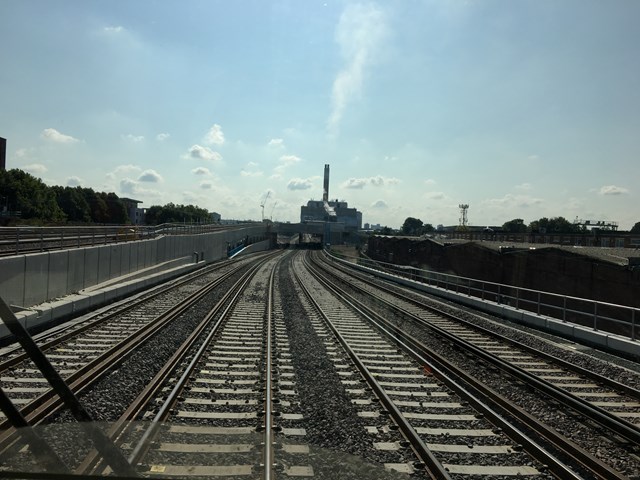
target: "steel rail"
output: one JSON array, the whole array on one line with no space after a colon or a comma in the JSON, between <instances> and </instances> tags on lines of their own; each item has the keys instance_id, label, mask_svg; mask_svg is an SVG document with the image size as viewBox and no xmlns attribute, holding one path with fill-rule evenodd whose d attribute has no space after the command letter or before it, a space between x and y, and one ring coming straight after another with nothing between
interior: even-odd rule
<instances>
[{"instance_id":1,"label":"steel rail","mask_svg":"<svg viewBox=\"0 0 640 480\"><path fill-rule=\"evenodd\" d=\"M346 302L363 315L369 318L371 323L415 359L431 367L434 373L452 389L461 393L471 404L516 441L524 446L525 450L561 478L581 478L541 445L508 421L497 411L479 397L485 398L502 409L504 413L516 419L527 428L533 431L576 462L591 471L596 477L605 480L627 478L625 476L594 457L581 447L577 445L518 406L421 343L363 303L349 295L341 292L328 281L319 279L325 287L349 298Z\"/></svg>"},{"instance_id":2,"label":"steel rail","mask_svg":"<svg viewBox=\"0 0 640 480\"><path fill-rule=\"evenodd\" d=\"M382 303L394 311L399 312L418 324L428 328L444 338L459 345L505 372L531 385L538 390L560 402L618 435L635 444L640 446L640 428L616 415L590 403L589 401L572 394L566 390L558 387L547 381L477 346L466 340L462 339L440 327L422 319L398 306L378 297L377 301ZM438 310L429 308L433 312L453 320L460 321L455 316ZM350 283L351 288L364 294L370 295L370 293ZM539 352L534 349L527 349L535 355ZM618 382L613 382L612 388L618 388ZM631 388L635 394L640 396L640 392ZM619 388L626 393L628 389ZM584 368L579 370L588 372ZM602 382L610 386L609 382ZM605 377L597 376L597 379Z\"/></svg>"},{"instance_id":3,"label":"steel rail","mask_svg":"<svg viewBox=\"0 0 640 480\"><path fill-rule=\"evenodd\" d=\"M423 463L427 474L434 480L451 480L451 477L443 465L436 458L415 430L403 415L390 397L353 350L325 313L301 280L298 274L294 271L294 275L301 289L337 339L356 366L365 380L378 397L383 405L406 439L419 460ZM334 289L330 290L335 293Z\"/></svg>"},{"instance_id":4,"label":"steel rail","mask_svg":"<svg viewBox=\"0 0 640 480\"><path fill-rule=\"evenodd\" d=\"M379 284L355 270L337 262L332 258L328 256L333 267L377 289L424 309L463 324L480 332L547 360L574 372L594 380L617 391L622 392L640 401L640 390L579 366L540 350L500 334L480 325L474 324L467 320L457 317L453 314L404 294L387 286L385 281L379 279ZM487 319L474 313L480 319L485 320ZM398 290L403 290L401 286L396 286ZM443 302L436 300L431 300L441 304ZM422 292L413 291L418 295Z\"/></svg>"},{"instance_id":5,"label":"steel rail","mask_svg":"<svg viewBox=\"0 0 640 480\"><path fill-rule=\"evenodd\" d=\"M131 467L122 454L106 437L102 431L94 424L91 416L88 411L79 401L75 394L54 368L44 354L37 346L25 328L18 320L4 301L0 297L0 316L9 330L15 335L25 350L29 352L33 362L42 373L57 395L60 402L64 404L79 423L82 430L93 441L97 448L105 457L116 474L135 475L136 473ZM20 413L17 423L28 423L28 418ZM8 416L12 413L9 408L4 411ZM17 430L15 426L11 429L14 434ZM36 447L37 443L31 443L32 448ZM16 424L15 416L11 421Z\"/></svg>"},{"instance_id":6,"label":"steel rail","mask_svg":"<svg viewBox=\"0 0 640 480\"><path fill-rule=\"evenodd\" d=\"M274 473L275 469L274 449L275 437L274 424L273 391L273 338L275 334L273 327L273 311L276 265L272 270L269 280L267 301L266 324L266 359L265 374L266 378L265 387L264 412L264 419L263 426L264 430L263 469L263 480L270 480L275 477Z\"/></svg>"},{"instance_id":7,"label":"steel rail","mask_svg":"<svg viewBox=\"0 0 640 480\"><path fill-rule=\"evenodd\" d=\"M236 303L242 290L260 266L267 262L269 257L249 269L224 295L208 313L189 336L121 416L111 427L107 435L116 443L126 436L130 427L152 398L158 394L168 378L175 373L178 368L184 361L216 316L222 311L220 319L212 327L208 335L183 373L165 402L166 408L162 407L152 421L152 425L138 444L135 451L129 458L130 463L134 465L146 454L146 450L157 432L157 425L164 420L182 391L184 384L189 378L198 361L205 352L207 347L214 335L218 333L232 305ZM94 474L99 470L101 460L98 453L94 449L74 471L78 474ZM225 304L227 308L223 311Z\"/></svg>"},{"instance_id":8,"label":"steel rail","mask_svg":"<svg viewBox=\"0 0 640 480\"><path fill-rule=\"evenodd\" d=\"M222 279L216 279L215 283L208 285L160 316L155 320L146 325L124 341L114 346L65 379L70 389L76 394L80 393L133 353L146 341L175 318L187 310L221 283ZM39 423L62 407L63 401L55 395L54 390L49 390L21 409L22 413L31 426ZM0 445L0 449L4 450L16 440L16 431L8 425L10 421L6 420L0 424ZM235 272L229 272L229 276Z\"/></svg>"}]
</instances>

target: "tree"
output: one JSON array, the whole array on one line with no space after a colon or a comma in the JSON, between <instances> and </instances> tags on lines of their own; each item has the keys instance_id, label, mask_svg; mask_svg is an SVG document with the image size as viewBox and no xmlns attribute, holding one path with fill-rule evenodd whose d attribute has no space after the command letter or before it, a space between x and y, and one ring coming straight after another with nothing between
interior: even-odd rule
<instances>
[{"instance_id":1,"label":"tree","mask_svg":"<svg viewBox=\"0 0 640 480\"><path fill-rule=\"evenodd\" d=\"M570 222L563 217L555 217L551 219L544 217L536 221L530 222L529 228L532 233L545 233L550 234L573 233L578 233L580 230L579 226Z\"/></svg>"},{"instance_id":2,"label":"tree","mask_svg":"<svg viewBox=\"0 0 640 480\"><path fill-rule=\"evenodd\" d=\"M502 229L510 233L524 233L527 231L527 227L525 224L523 219L514 219L507 222L503 224Z\"/></svg>"},{"instance_id":3,"label":"tree","mask_svg":"<svg viewBox=\"0 0 640 480\"><path fill-rule=\"evenodd\" d=\"M107 212L108 218L107 223L118 224L120 225L130 223L130 219L127 212L126 208L123 203L115 193L109 193L104 196L107 208Z\"/></svg>"},{"instance_id":4,"label":"tree","mask_svg":"<svg viewBox=\"0 0 640 480\"><path fill-rule=\"evenodd\" d=\"M430 233L434 231L435 231L435 229L432 224L428 223L425 223L422 228L422 234Z\"/></svg>"},{"instance_id":5,"label":"tree","mask_svg":"<svg viewBox=\"0 0 640 480\"><path fill-rule=\"evenodd\" d=\"M631 228L630 233L635 233L633 234L640 233L640 222L638 222Z\"/></svg>"},{"instance_id":6,"label":"tree","mask_svg":"<svg viewBox=\"0 0 640 480\"><path fill-rule=\"evenodd\" d=\"M423 222L420 220L412 217L408 217L404 222L401 228L401 233L405 235L412 236L420 235L422 230Z\"/></svg>"},{"instance_id":7,"label":"tree","mask_svg":"<svg viewBox=\"0 0 640 480\"><path fill-rule=\"evenodd\" d=\"M59 206L56 200L56 195L53 189L49 187L40 180L30 174L18 169L14 169L6 171L0 171L0 196L7 199L6 204L9 211L21 211L21 217L25 219L35 219L47 222L59 222L65 220L65 214Z\"/></svg>"},{"instance_id":8,"label":"tree","mask_svg":"<svg viewBox=\"0 0 640 480\"><path fill-rule=\"evenodd\" d=\"M163 206L154 205L147 209L145 213L145 223L149 225L156 225L164 223L196 223L207 222L210 218L210 214L207 210L191 205L177 205L169 203Z\"/></svg>"},{"instance_id":9,"label":"tree","mask_svg":"<svg viewBox=\"0 0 640 480\"><path fill-rule=\"evenodd\" d=\"M91 221L90 208L80 187L68 187L54 186L53 189L56 194L57 202L59 206L64 212L67 218L67 221L76 222L82 222L87 223Z\"/></svg>"},{"instance_id":10,"label":"tree","mask_svg":"<svg viewBox=\"0 0 640 480\"><path fill-rule=\"evenodd\" d=\"M90 212L91 220L96 223L107 223L109 218L108 213L108 208L104 196L90 188L82 188L83 194L90 208Z\"/></svg>"}]
</instances>

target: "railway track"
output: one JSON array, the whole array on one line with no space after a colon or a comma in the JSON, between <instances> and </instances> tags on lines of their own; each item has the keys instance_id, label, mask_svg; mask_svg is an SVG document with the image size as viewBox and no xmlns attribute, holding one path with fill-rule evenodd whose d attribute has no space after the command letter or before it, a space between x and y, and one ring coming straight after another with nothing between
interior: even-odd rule
<instances>
[{"instance_id":1,"label":"railway track","mask_svg":"<svg viewBox=\"0 0 640 480\"><path fill-rule=\"evenodd\" d=\"M41 347L55 368L77 395L115 368L138 349L149 339L178 319L187 315L191 309L214 291L222 287L247 266L244 261L224 266L220 269L209 269L197 275L191 275L182 282L176 282L149 295L143 295L125 305L100 314L80 325L74 325L66 331L43 336ZM30 360L25 360L25 355L12 348L5 352L8 356L0 366L3 393L20 409L28 424L35 425L49 417L61 407L63 402L48 385L48 381ZM0 445L6 447L14 442L17 437L8 420L3 415L0 427Z\"/></svg>"},{"instance_id":2,"label":"railway track","mask_svg":"<svg viewBox=\"0 0 640 480\"><path fill-rule=\"evenodd\" d=\"M324 478L399 478L400 473L375 469L343 454L331 454L308 443L307 432L308 420L302 412L299 382L290 347L291 329L290 313L281 298L276 271L280 266L279 259L273 259L246 275L206 317L201 325L149 387L111 429L110 434L126 453L131 464L139 466L141 474L157 477L245 478L266 479L283 477ZM79 474L108 473L96 452L92 452L75 471ZM193 339L206 337L193 355ZM135 420L146 419L152 420L137 430ZM344 476L349 469L352 477Z\"/></svg>"},{"instance_id":3,"label":"railway track","mask_svg":"<svg viewBox=\"0 0 640 480\"><path fill-rule=\"evenodd\" d=\"M420 294L398 296L401 290L367 283L366 279L290 252L279 256L266 256L217 289L222 291L194 314L184 336L158 360L151 377L140 382L145 388L132 387L125 377L141 376L140 356L122 360L123 366L98 381L82 399L98 411L109 403L104 392L117 398L135 392L124 408L114 408L105 418L109 423L102 428L138 475L156 478L275 478L295 476L318 479L471 478L587 478L606 479L625 478L633 461L628 459L624 472L564 437L540 419L549 411L562 410L558 402L540 412L529 411L495 386L495 380L535 392L523 378L512 379L496 365L486 366L473 349L468 350L453 337L435 336L436 329L455 331L477 350L487 345L509 363L539 369L538 360L505 352L504 348L443 321L419 302ZM42 434L54 447L71 473L80 478L112 474L112 462L96 452L88 438L64 438L54 430L57 425L69 437L70 426L59 416ZM14 438L9 451L13 457L0 456L0 477L17 471L38 472L32 450ZM633 454L632 440L617 433L616 438ZM597 434L612 439L605 425L597 423ZM430 325L419 323L421 315L432 318Z\"/></svg>"},{"instance_id":4,"label":"railway track","mask_svg":"<svg viewBox=\"0 0 640 480\"><path fill-rule=\"evenodd\" d=\"M373 434L380 431L380 423L396 425L406 439L389 442L376 442L377 448L398 449L409 444L416 454L419 465L425 465L431 478L449 478L453 475L480 474L499 478L518 475L547 478L546 465L553 463L570 478L571 473L557 460L540 450L531 456L531 449L538 447L523 433L518 431L518 442L501 432L504 425L498 425L485 418L490 409L470 393L467 386L457 384L452 377L434 365L429 357L421 356L418 361L405 351L408 347L396 336L388 338L372 325L372 318L363 314L362 310L338 288L333 288L307 264L307 274L300 273L300 282L306 287L308 298L323 315L330 328L338 337L342 346L348 350L351 360L359 366L359 371L371 390L354 389L354 403L362 406L359 415L371 419L370 430ZM529 443L529 452L524 451L521 441ZM301 261L297 272L304 271ZM336 297L341 298L341 304L336 305ZM540 462L535 457L545 459Z\"/></svg>"},{"instance_id":5,"label":"railway track","mask_svg":"<svg viewBox=\"0 0 640 480\"><path fill-rule=\"evenodd\" d=\"M270 259L254 267L239 279L207 314L195 331L112 428L110 435L127 453L130 463L146 465L148 470L141 473L165 476L243 476L258 474L263 478L270 478L273 467L273 372L272 353L276 340L272 312L274 268L278 259ZM98 473L105 469L95 451L76 469L77 473ZM132 422L138 419L152 419L141 431L132 431ZM197 353L192 352L197 344Z\"/></svg>"},{"instance_id":6,"label":"railway track","mask_svg":"<svg viewBox=\"0 0 640 480\"><path fill-rule=\"evenodd\" d=\"M605 462L628 471L634 469L620 464L622 458L637 458L639 440L638 418L640 393L633 387L588 370L491 331L490 327L481 327L434 306L419 294L395 287L349 270L331 268L332 275L339 275L341 285L347 285L360 302L374 303L377 311L386 311L400 327L392 327L408 331L413 338L424 339L431 337L429 345L451 346L455 351L456 362L460 365L474 363L478 378L493 374L496 378L493 382L497 389L510 390L504 386L517 384L530 394L539 392L546 396L544 401L547 406L569 416L578 435L571 431L563 432L584 448L576 455L590 462L589 457L595 455L602 458L593 465L601 470ZM590 444L593 437L608 437L609 448ZM614 451L619 446L626 451L613 457L604 452ZM584 435L587 428L592 431L590 435ZM538 415L554 416L541 411ZM499 402L496 396L491 402ZM605 475L615 474L612 470Z\"/></svg>"}]
</instances>

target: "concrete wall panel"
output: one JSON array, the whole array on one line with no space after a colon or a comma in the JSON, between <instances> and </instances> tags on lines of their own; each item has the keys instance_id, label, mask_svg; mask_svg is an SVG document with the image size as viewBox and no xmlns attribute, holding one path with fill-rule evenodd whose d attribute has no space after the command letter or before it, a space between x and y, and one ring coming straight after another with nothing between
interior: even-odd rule
<instances>
[{"instance_id":1,"label":"concrete wall panel","mask_svg":"<svg viewBox=\"0 0 640 480\"><path fill-rule=\"evenodd\" d=\"M76 292L84 288L85 274L85 260L87 249L68 250L68 260L67 283L67 293Z\"/></svg>"},{"instance_id":2,"label":"concrete wall panel","mask_svg":"<svg viewBox=\"0 0 640 480\"><path fill-rule=\"evenodd\" d=\"M25 256L25 285L24 306L31 306L47 301L49 266L49 254L33 254Z\"/></svg>"},{"instance_id":3,"label":"concrete wall panel","mask_svg":"<svg viewBox=\"0 0 640 480\"><path fill-rule=\"evenodd\" d=\"M95 285L98 283L99 273L99 265L100 249L104 247L92 247L85 249L85 254L84 279L83 288L87 288Z\"/></svg>"},{"instance_id":4,"label":"concrete wall panel","mask_svg":"<svg viewBox=\"0 0 640 480\"><path fill-rule=\"evenodd\" d=\"M134 272L138 270L139 269L138 264L139 243L133 242L135 243L130 244L129 255L129 260L130 272Z\"/></svg>"},{"instance_id":5,"label":"concrete wall panel","mask_svg":"<svg viewBox=\"0 0 640 480\"><path fill-rule=\"evenodd\" d=\"M136 265L138 270L146 267L146 259L148 255L147 250L150 249L150 243L156 243L152 241L144 241L135 244L135 248L137 249L137 261Z\"/></svg>"},{"instance_id":6,"label":"concrete wall panel","mask_svg":"<svg viewBox=\"0 0 640 480\"><path fill-rule=\"evenodd\" d=\"M170 249L170 243L173 237L169 236L165 236L158 239L156 243L155 252L155 262L160 263L166 261L167 257L167 253Z\"/></svg>"},{"instance_id":7,"label":"concrete wall panel","mask_svg":"<svg viewBox=\"0 0 640 480\"><path fill-rule=\"evenodd\" d=\"M195 262L197 253L199 261L213 262L227 257L227 245L234 245L247 237L255 241L265 237L264 226L257 225L239 230L177 236L168 236L136 242L131 242L114 245L105 245L48 253L44 253L0 259L0 294L9 304L28 307L102 283L114 278L185 256L187 262Z\"/></svg>"},{"instance_id":8,"label":"concrete wall panel","mask_svg":"<svg viewBox=\"0 0 640 480\"><path fill-rule=\"evenodd\" d=\"M53 251L49 253L49 267L48 288L46 300L48 300L66 295L68 293L67 284L69 265L69 253L65 250Z\"/></svg>"},{"instance_id":9,"label":"concrete wall panel","mask_svg":"<svg viewBox=\"0 0 640 480\"><path fill-rule=\"evenodd\" d=\"M114 245L110 246L109 269L109 279L116 278L122 275L121 268L121 264L122 250L123 244L119 245Z\"/></svg>"},{"instance_id":10,"label":"concrete wall panel","mask_svg":"<svg viewBox=\"0 0 640 480\"><path fill-rule=\"evenodd\" d=\"M10 257L0 259L0 295L8 305L24 305L25 269L26 262L24 254L20 256Z\"/></svg>"},{"instance_id":11,"label":"concrete wall panel","mask_svg":"<svg viewBox=\"0 0 640 480\"><path fill-rule=\"evenodd\" d=\"M106 281L110 279L111 247L109 246L98 246L97 277L97 283L101 283Z\"/></svg>"},{"instance_id":12,"label":"concrete wall panel","mask_svg":"<svg viewBox=\"0 0 640 480\"><path fill-rule=\"evenodd\" d=\"M154 240L150 240L148 244L147 248L145 252L145 267L147 267L160 263L158 251L159 249L159 242Z\"/></svg>"},{"instance_id":13,"label":"concrete wall panel","mask_svg":"<svg viewBox=\"0 0 640 480\"><path fill-rule=\"evenodd\" d=\"M125 243L120 246L120 269L121 275L125 275L136 270L132 269L131 262L131 257L132 243Z\"/></svg>"}]
</instances>

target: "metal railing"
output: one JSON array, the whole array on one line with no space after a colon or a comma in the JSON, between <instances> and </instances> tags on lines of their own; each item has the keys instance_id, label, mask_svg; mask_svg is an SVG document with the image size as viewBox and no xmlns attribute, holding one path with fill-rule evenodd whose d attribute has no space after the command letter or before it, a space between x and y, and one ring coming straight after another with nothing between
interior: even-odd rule
<instances>
[{"instance_id":1,"label":"metal railing","mask_svg":"<svg viewBox=\"0 0 640 480\"><path fill-rule=\"evenodd\" d=\"M168 223L154 226L120 225L96 226L37 227L26 226L14 227L0 227L0 256L15 255L19 254L85 246L92 246L156 238L163 235L186 235L206 233L222 229L232 229L243 225L197 224L184 224Z\"/></svg>"},{"instance_id":2,"label":"metal railing","mask_svg":"<svg viewBox=\"0 0 640 480\"><path fill-rule=\"evenodd\" d=\"M640 332L637 324L640 319L640 308L530 289L504 284L420 269L415 267L394 264L377 261L363 257L348 257L340 255L342 259L355 261L362 266L412 280L447 291L471 297L552 318L557 319L565 323L583 326L591 329L624 336L636 342Z\"/></svg>"}]
</instances>

